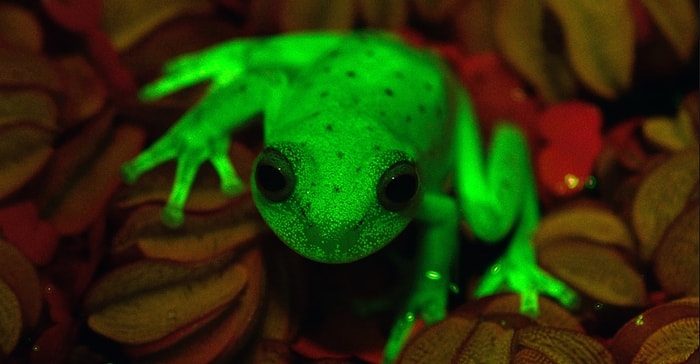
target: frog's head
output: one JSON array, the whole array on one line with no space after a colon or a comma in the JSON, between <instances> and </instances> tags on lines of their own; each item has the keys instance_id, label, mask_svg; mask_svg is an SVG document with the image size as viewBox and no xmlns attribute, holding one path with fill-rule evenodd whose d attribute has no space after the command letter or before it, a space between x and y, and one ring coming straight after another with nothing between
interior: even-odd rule
<instances>
[{"instance_id":1,"label":"frog's head","mask_svg":"<svg viewBox=\"0 0 700 364\"><path fill-rule=\"evenodd\" d=\"M408 153L396 150L383 150L377 146L347 151L337 149L338 145L315 146L309 149L302 143L279 143L268 146L257 158L251 183L254 200L263 218L277 235L292 249L308 259L329 263L343 263L355 261L371 254L385 246L403 230L414 216L422 198L421 182L414 161Z\"/></svg>"}]
</instances>

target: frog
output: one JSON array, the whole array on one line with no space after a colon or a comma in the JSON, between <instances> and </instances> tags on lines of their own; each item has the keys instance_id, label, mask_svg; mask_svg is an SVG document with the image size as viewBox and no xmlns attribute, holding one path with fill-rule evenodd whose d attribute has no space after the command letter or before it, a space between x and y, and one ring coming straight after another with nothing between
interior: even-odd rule
<instances>
[{"instance_id":1,"label":"frog","mask_svg":"<svg viewBox=\"0 0 700 364\"><path fill-rule=\"evenodd\" d=\"M526 133L508 120L496 124L486 145L467 90L436 51L411 45L390 31L365 30L349 32L315 31L232 39L203 50L179 56L165 64L161 77L143 87L139 96L146 103L199 83L209 83L204 96L159 139L122 167L124 179L130 184L158 165L174 160L177 166L172 189L161 214L163 223L175 228L183 223L185 203L200 166L209 161L220 178L222 191L234 197L248 188L229 158L231 135L262 117L264 147L255 160L248 187L261 218L290 249L310 260L331 264L350 263L371 256L388 245L413 221L419 226L418 249L411 292L399 311L384 348L384 363L395 361L419 319L430 325L446 318L449 292L453 286L450 274L459 250L459 232L462 219L481 242L494 243L510 240L503 254L484 275L474 293L477 298L508 290L520 295L522 313L537 316L539 295L551 296L567 307L576 305L577 293L539 267L531 240L539 219L538 198Z\"/></svg>"}]
</instances>

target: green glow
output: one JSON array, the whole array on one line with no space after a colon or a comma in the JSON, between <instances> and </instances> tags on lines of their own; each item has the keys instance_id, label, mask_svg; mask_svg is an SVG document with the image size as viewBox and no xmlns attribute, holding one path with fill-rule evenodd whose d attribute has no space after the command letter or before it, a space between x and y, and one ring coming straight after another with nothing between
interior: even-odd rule
<instances>
[{"instance_id":1,"label":"green glow","mask_svg":"<svg viewBox=\"0 0 700 364\"><path fill-rule=\"evenodd\" d=\"M440 280L442 277L443 276L439 273L434 271L427 271L425 275L428 279L435 280Z\"/></svg>"},{"instance_id":2,"label":"green glow","mask_svg":"<svg viewBox=\"0 0 700 364\"><path fill-rule=\"evenodd\" d=\"M477 291L478 297L506 289L522 294L522 312L536 315L538 294L550 295L569 305L576 301L573 291L538 268L529 239L538 221L537 198L525 139L517 127L504 123L496 127L488 156L484 156L479 130L467 95L435 56L407 46L387 34L367 32L354 34L307 33L230 41L197 53L182 56L166 64L162 78L142 89L141 99L151 101L198 83L209 82L208 93L159 140L122 169L128 183L166 161L175 160L177 169L172 191L163 213L163 222L174 227L182 224L185 204L200 165L211 162L220 177L222 190L233 196L245 188L228 156L230 134L249 122L255 114L263 113L265 151L257 158L250 185L257 208L272 230L292 249L309 259L338 264L358 260L384 247L415 218L422 227L414 288L391 331L385 353L387 363L396 358L408 337L418 316L430 325L446 316L447 295L451 288L449 273L457 252L457 234L460 211L480 239L497 242L513 230L513 239L506 253L486 275ZM445 179L456 170L457 199L442 192Z\"/></svg>"}]
</instances>

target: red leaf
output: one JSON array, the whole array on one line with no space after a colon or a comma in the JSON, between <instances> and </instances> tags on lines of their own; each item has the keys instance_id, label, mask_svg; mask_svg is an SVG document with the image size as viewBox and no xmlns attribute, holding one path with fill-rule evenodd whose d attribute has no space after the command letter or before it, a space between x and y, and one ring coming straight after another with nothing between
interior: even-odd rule
<instances>
[{"instance_id":1,"label":"red leaf","mask_svg":"<svg viewBox=\"0 0 700 364\"><path fill-rule=\"evenodd\" d=\"M568 196L579 192L584 186L584 182L589 176L602 146L600 131L603 117L597 107L586 103L574 101L551 106L539 116L538 129L540 137L545 141L546 145L537 157L537 175L547 191L556 196Z\"/></svg>"},{"instance_id":2,"label":"red leaf","mask_svg":"<svg viewBox=\"0 0 700 364\"><path fill-rule=\"evenodd\" d=\"M14 245L35 264L40 265L47 264L52 258L55 252L58 242L58 235L51 225L39 219L37 208L32 202L23 202L0 210L0 229L9 242Z\"/></svg>"}]
</instances>

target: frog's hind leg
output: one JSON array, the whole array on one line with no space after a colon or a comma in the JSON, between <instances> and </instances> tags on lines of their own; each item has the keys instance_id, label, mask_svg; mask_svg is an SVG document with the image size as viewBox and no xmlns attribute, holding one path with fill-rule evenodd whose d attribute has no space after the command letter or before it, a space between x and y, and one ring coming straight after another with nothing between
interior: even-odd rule
<instances>
[{"instance_id":1,"label":"frog's hind leg","mask_svg":"<svg viewBox=\"0 0 700 364\"><path fill-rule=\"evenodd\" d=\"M499 242L511 233L511 242L506 252L487 273L474 294L478 297L504 290L514 291L521 295L521 312L531 314L538 314L538 295L542 293L554 297L565 305L572 306L577 296L567 286L538 268L531 239L539 220L539 209L535 181L527 141L522 131L514 124L502 123L495 126L487 157L482 152L483 147L475 117L466 95L462 92L458 97L458 118L456 128L456 188L463 216L477 237L485 242Z\"/></svg>"}]
</instances>

